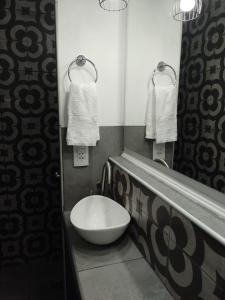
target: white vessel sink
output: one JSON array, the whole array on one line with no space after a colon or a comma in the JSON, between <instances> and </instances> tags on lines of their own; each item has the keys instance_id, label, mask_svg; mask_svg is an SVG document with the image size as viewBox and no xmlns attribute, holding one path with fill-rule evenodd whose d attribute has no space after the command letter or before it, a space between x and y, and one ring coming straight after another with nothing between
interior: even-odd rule
<instances>
[{"instance_id":1,"label":"white vessel sink","mask_svg":"<svg viewBox=\"0 0 225 300\"><path fill-rule=\"evenodd\" d=\"M74 207L71 212L70 218L71 222L76 229L79 234L87 241L94 244L103 245L109 244L113 242L119 238L123 234L130 222L130 216L126 209L111 199L103 196L94 195L85 198L78 202Z\"/></svg>"}]
</instances>

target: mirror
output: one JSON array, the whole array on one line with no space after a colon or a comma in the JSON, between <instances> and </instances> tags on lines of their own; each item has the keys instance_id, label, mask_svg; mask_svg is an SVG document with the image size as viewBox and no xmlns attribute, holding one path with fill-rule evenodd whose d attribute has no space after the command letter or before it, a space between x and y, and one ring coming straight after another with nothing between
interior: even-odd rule
<instances>
[{"instance_id":1,"label":"mirror","mask_svg":"<svg viewBox=\"0 0 225 300\"><path fill-rule=\"evenodd\" d=\"M225 32L224 9L224 1L204 1L203 10L200 17L195 21L189 22L183 27L182 44L181 69L178 106L178 140L175 146L174 165L174 169L221 192L225 193L225 91L224 87L225 73L224 63L225 45L224 36Z\"/></svg>"},{"instance_id":2,"label":"mirror","mask_svg":"<svg viewBox=\"0 0 225 300\"><path fill-rule=\"evenodd\" d=\"M156 68L159 62L163 61L173 67L177 77L179 80L180 53L181 47L182 23L173 20L173 10L174 0L139 0L141 1L130 0L128 8L127 25L127 50L125 100L125 147L146 157L153 158L153 139L145 139L146 127L146 112L151 92L153 86L152 81L153 72ZM155 75L155 84L167 85L174 81L174 73L167 67L164 72ZM165 147L165 159L170 166L172 166L173 154L173 143L167 143L162 147Z\"/></svg>"},{"instance_id":3,"label":"mirror","mask_svg":"<svg viewBox=\"0 0 225 300\"><path fill-rule=\"evenodd\" d=\"M146 113L149 94L151 93L152 85L151 79L153 71L161 60L174 67L178 77L178 104L177 127L178 135L177 142L165 143L165 160L175 170L189 177L207 185L221 192L225 192L225 82L225 34L224 5L223 1L204 1L201 14L198 19L185 23L177 22L173 19L172 12L174 1L162 0L148 0L134 1L129 2L127 25L127 51L125 119L125 147L149 158L154 158L153 149L153 140L145 138ZM159 74L156 79L157 84L164 85L169 83L171 72L168 70Z\"/></svg>"}]
</instances>

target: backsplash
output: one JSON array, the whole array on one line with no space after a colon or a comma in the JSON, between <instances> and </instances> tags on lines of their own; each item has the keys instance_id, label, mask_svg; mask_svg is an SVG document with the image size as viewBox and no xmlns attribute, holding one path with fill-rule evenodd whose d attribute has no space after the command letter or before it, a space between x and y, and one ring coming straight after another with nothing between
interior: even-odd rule
<instances>
[{"instance_id":1,"label":"backsplash","mask_svg":"<svg viewBox=\"0 0 225 300\"><path fill-rule=\"evenodd\" d=\"M224 86L225 82L224 71L225 45L224 41L225 31L225 21L224 16L225 8L225 4L224 0L203 0L203 11L198 19L187 23L183 26L180 84L178 107L178 141L175 146L174 169L182 173L222 192L225 192L225 154L224 150L225 144L225 93Z\"/></svg>"},{"instance_id":2,"label":"backsplash","mask_svg":"<svg viewBox=\"0 0 225 300\"><path fill-rule=\"evenodd\" d=\"M55 172L60 170L59 163L58 99L57 90L56 55L55 8L55 0L0 0L0 7L0 265L9 265L26 263L41 259L49 261L53 261L61 255L61 233L60 220L61 208L60 183L55 176Z\"/></svg>"},{"instance_id":3,"label":"backsplash","mask_svg":"<svg viewBox=\"0 0 225 300\"><path fill-rule=\"evenodd\" d=\"M92 193L97 193L97 183L101 181L102 173L104 164L108 159L109 156L118 156L122 154L123 148L123 126L101 126L100 129L100 141L98 142L96 147L89 147L89 166L85 167L74 167L73 156L73 147L66 144L66 128L61 128L62 138L62 161L63 165L64 195L64 210L71 210L76 203L83 198L88 196Z\"/></svg>"},{"instance_id":4,"label":"backsplash","mask_svg":"<svg viewBox=\"0 0 225 300\"><path fill-rule=\"evenodd\" d=\"M225 295L225 248L172 207L168 205L165 201L143 186L119 167L113 164L113 191L114 199L124 206L131 213L132 220L130 227L130 232L140 249L159 277L176 300L177 299L187 300L194 299L211 300L224 299Z\"/></svg>"}]
</instances>

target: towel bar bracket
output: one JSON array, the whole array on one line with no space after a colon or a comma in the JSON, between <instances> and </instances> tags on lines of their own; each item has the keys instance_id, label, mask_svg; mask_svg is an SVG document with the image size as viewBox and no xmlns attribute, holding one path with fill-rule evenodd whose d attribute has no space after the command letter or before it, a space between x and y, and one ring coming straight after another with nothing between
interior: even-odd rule
<instances>
[{"instance_id":1,"label":"towel bar bracket","mask_svg":"<svg viewBox=\"0 0 225 300\"><path fill-rule=\"evenodd\" d=\"M99 81L98 80L98 71L94 63L83 55L78 55L70 64L68 70L68 72L67 72L70 82L72 82L71 76L70 73L72 67L75 62L77 66L82 67L87 63L85 62L89 62L93 67L95 71L96 75L95 82Z\"/></svg>"},{"instance_id":2,"label":"towel bar bracket","mask_svg":"<svg viewBox=\"0 0 225 300\"><path fill-rule=\"evenodd\" d=\"M159 62L158 66L157 67L158 71L162 72L165 71L166 65L164 62Z\"/></svg>"},{"instance_id":3,"label":"towel bar bracket","mask_svg":"<svg viewBox=\"0 0 225 300\"><path fill-rule=\"evenodd\" d=\"M171 66L162 61L160 61L157 66L157 68L153 71L152 82L155 87L155 82L154 78L157 72L164 72L166 68L167 67L171 69L173 73L175 78L174 83L173 81L174 86L176 86L177 80L177 75L175 69Z\"/></svg>"},{"instance_id":4,"label":"towel bar bracket","mask_svg":"<svg viewBox=\"0 0 225 300\"><path fill-rule=\"evenodd\" d=\"M76 64L81 67L85 65L87 61L86 57L82 55L79 55L76 59Z\"/></svg>"}]
</instances>

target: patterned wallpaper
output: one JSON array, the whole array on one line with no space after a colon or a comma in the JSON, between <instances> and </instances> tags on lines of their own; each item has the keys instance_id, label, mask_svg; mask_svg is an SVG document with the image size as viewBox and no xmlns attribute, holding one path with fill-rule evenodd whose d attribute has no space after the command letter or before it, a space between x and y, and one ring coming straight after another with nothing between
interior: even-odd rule
<instances>
[{"instance_id":1,"label":"patterned wallpaper","mask_svg":"<svg viewBox=\"0 0 225 300\"><path fill-rule=\"evenodd\" d=\"M28 262L39 259L50 261L55 260L61 252L60 213L60 190L59 183L54 175L59 169L58 104L57 89L56 54L55 15L55 0L0 0L0 7L0 265L14 264Z\"/></svg>"},{"instance_id":2,"label":"patterned wallpaper","mask_svg":"<svg viewBox=\"0 0 225 300\"><path fill-rule=\"evenodd\" d=\"M225 299L225 248L194 224L152 192L148 190L133 178L116 165L113 165L113 197L128 210L132 219L130 227L130 232L142 252L158 276L162 281L175 299L184 300L212 300Z\"/></svg>"},{"instance_id":3,"label":"patterned wallpaper","mask_svg":"<svg viewBox=\"0 0 225 300\"><path fill-rule=\"evenodd\" d=\"M225 192L225 0L203 0L203 11L201 15L197 20L187 23L183 28L181 69L178 113L178 133L179 138L175 148L174 169L222 192Z\"/></svg>"}]
</instances>

